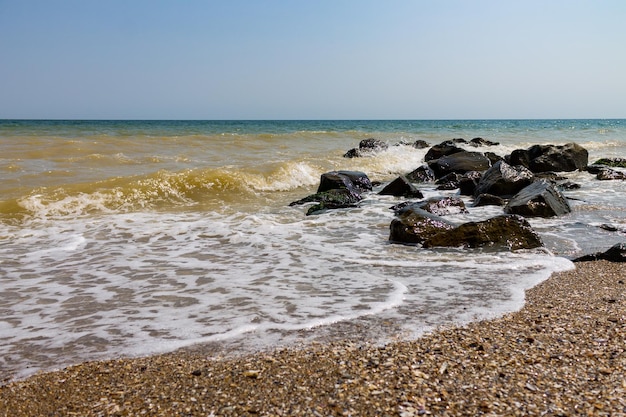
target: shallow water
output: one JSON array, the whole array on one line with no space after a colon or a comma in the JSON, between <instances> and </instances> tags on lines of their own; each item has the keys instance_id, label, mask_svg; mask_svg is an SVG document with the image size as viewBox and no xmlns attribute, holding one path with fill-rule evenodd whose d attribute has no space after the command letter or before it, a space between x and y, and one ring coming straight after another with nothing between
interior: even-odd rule
<instances>
[{"instance_id":1,"label":"shallow water","mask_svg":"<svg viewBox=\"0 0 626 417\"><path fill-rule=\"evenodd\" d=\"M478 149L503 154L538 143L578 142L589 150L591 159L626 156L626 121L482 121L102 122L62 122L0 121L0 196L0 381L87 360L165 352L197 343L245 341L249 349L294 343L289 331L312 329L310 337L323 333L330 324L342 322L392 322L393 327L370 330L368 336L382 343L391 338L412 338L435 326L487 317L522 307L523 291L558 271L573 267L567 258L605 249L624 239L624 233L605 231L597 226L609 224L626 231L626 181L597 181L588 173L568 173L569 178L583 187L567 193L574 212L560 219L530 219L546 244L544 249L512 253L489 250L432 249L388 244L391 206L403 200L371 194L356 208L305 217L306 207L289 207L288 203L315 192L321 173L335 169L361 170L375 181L388 181L421 165L426 151L398 145L369 158L347 159L341 156L365 137L375 137L393 144L423 139L433 144L456 137L480 137L500 142L499 146ZM501 208L481 207L448 218L457 223L500 215ZM421 184L425 196L456 195L456 191L440 192L431 184ZM341 337L363 337L349 332Z\"/></svg>"}]
</instances>

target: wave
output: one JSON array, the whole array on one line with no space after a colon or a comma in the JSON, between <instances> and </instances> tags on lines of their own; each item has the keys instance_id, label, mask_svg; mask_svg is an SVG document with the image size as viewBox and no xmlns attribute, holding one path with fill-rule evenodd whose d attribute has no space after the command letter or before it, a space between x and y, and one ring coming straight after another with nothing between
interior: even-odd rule
<instances>
[{"instance_id":1,"label":"wave","mask_svg":"<svg viewBox=\"0 0 626 417\"><path fill-rule=\"evenodd\" d=\"M0 218L44 218L127 212L146 210L173 209L197 206L229 204L242 200L249 200L261 197L265 194L292 190L302 187L311 186L318 183L320 169L305 162L289 161L255 169L231 168L227 167L200 169L189 169L179 172L163 170L144 176L121 177L95 182L63 185L53 188L39 188L26 195L0 203Z\"/></svg>"}]
</instances>

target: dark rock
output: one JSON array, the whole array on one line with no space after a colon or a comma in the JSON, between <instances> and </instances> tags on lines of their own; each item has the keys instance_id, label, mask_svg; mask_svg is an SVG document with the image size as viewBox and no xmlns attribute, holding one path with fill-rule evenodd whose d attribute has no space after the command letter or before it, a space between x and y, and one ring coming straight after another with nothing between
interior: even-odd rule
<instances>
[{"instance_id":1,"label":"dark rock","mask_svg":"<svg viewBox=\"0 0 626 417\"><path fill-rule=\"evenodd\" d=\"M373 138L369 138L367 139L361 140L359 144L359 149L362 150L377 151L384 150L388 149L388 144L380 140Z\"/></svg>"},{"instance_id":2,"label":"dark rock","mask_svg":"<svg viewBox=\"0 0 626 417\"><path fill-rule=\"evenodd\" d=\"M379 193L381 195L390 195L398 197L408 197L423 198L423 194L414 186L404 176L400 176L382 189Z\"/></svg>"},{"instance_id":3,"label":"dark rock","mask_svg":"<svg viewBox=\"0 0 626 417\"><path fill-rule=\"evenodd\" d=\"M565 172L585 169L588 163L588 151L581 146L575 143L569 143L564 145L536 145L532 146L526 150L516 150L507 158L507 162L512 165L523 165L535 173L548 171Z\"/></svg>"},{"instance_id":4,"label":"dark rock","mask_svg":"<svg viewBox=\"0 0 626 417\"><path fill-rule=\"evenodd\" d=\"M416 208L412 208L403 212L398 218L392 220L390 227L390 234L389 241L393 243L416 244L422 243L427 239L443 231L454 228L454 225L440 217Z\"/></svg>"},{"instance_id":5,"label":"dark rock","mask_svg":"<svg viewBox=\"0 0 626 417\"><path fill-rule=\"evenodd\" d=\"M626 168L626 158L603 158L598 160L592 165L601 165L609 167L617 167Z\"/></svg>"},{"instance_id":6,"label":"dark rock","mask_svg":"<svg viewBox=\"0 0 626 417\"><path fill-rule=\"evenodd\" d=\"M530 165L530 156L528 150L522 149L518 149L513 151L510 155L505 156L505 160L509 165L514 166L522 166L529 169Z\"/></svg>"},{"instance_id":7,"label":"dark rock","mask_svg":"<svg viewBox=\"0 0 626 417\"><path fill-rule=\"evenodd\" d=\"M598 174L601 170L606 169L610 168L609 167L605 165L601 165L591 164L593 165L589 165L586 167L586 171L594 175Z\"/></svg>"},{"instance_id":8,"label":"dark rock","mask_svg":"<svg viewBox=\"0 0 626 417\"><path fill-rule=\"evenodd\" d=\"M365 155L371 153L388 149L388 144L380 140L373 138L369 138L360 141L358 149L356 148L351 149L343 155L348 158L360 157Z\"/></svg>"},{"instance_id":9,"label":"dark rock","mask_svg":"<svg viewBox=\"0 0 626 417\"><path fill-rule=\"evenodd\" d=\"M587 255L577 258L572 261L576 262L582 262L589 261L604 260L612 262L626 262L626 243L619 243L610 248L606 252Z\"/></svg>"},{"instance_id":10,"label":"dark rock","mask_svg":"<svg viewBox=\"0 0 626 417\"><path fill-rule=\"evenodd\" d=\"M511 199L505 207L504 211L509 214L517 214L529 217L551 217L564 215L572 211L566 199L552 184L544 180L539 180L526 187L514 196Z\"/></svg>"},{"instance_id":11,"label":"dark rock","mask_svg":"<svg viewBox=\"0 0 626 417\"><path fill-rule=\"evenodd\" d=\"M504 158L492 152L485 152L484 154L490 161L492 165L501 160L504 160Z\"/></svg>"},{"instance_id":12,"label":"dark rock","mask_svg":"<svg viewBox=\"0 0 626 417\"><path fill-rule=\"evenodd\" d=\"M430 145L430 144L423 140L416 140L413 144L412 146L415 148L420 149L424 149L429 147Z\"/></svg>"},{"instance_id":13,"label":"dark rock","mask_svg":"<svg viewBox=\"0 0 626 417\"><path fill-rule=\"evenodd\" d=\"M436 177L434 171L427 165L422 165L410 173L405 176L409 181L416 182L430 182L435 181Z\"/></svg>"},{"instance_id":14,"label":"dark rock","mask_svg":"<svg viewBox=\"0 0 626 417\"><path fill-rule=\"evenodd\" d=\"M488 206L492 205L495 206L503 206L507 203L504 199L498 196L490 194L480 194L475 198L473 207Z\"/></svg>"},{"instance_id":15,"label":"dark rock","mask_svg":"<svg viewBox=\"0 0 626 417\"><path fill-rule=\"evenodd\" d=\"M440 178L452 172L462 174L469 171L484 171L491 167L491 162L483 153L463 151L461 152L456 152L452 154L443 156L435 160L428 161L428 164L435 173L438 178Z\"/></svg>"},{"instance_id":16,"label":"dark rock","mask_svg":"<svg viewBox=\"0 0 626 417\"><path fill-rule=\"evenodd\" d=\"M626 180L626 173L615 170L608 168L603 168L598 171L596 178L599 180Z\"/></svg>"},{"instance_id":17,"label":"dark rock","mask_svg":"<svg viewBox=\"0 0 626 417\"><path fill-rule=\"evenodd\" d=\"M475 190L475 195L484 194L491 194L504 197L509 197L517 193L533 182L534 176L532 172L522 166L512 166L503 161L499 161L483 174Z\"/></svg>"},{"instance_id":18,"label":"dark rock","mask_svg":"<svg viewBox=\"0 0 626 417\"><path fill-rule=\"evenodd\" d=\"M482 173L477 171L469 171L464 174L459 180L459 186L460 194L468 196L474 195L475 190L482 176Z\"/></svg>"},{"instance_id":19,"label":"dark rock","mask_svg":"<svg viewBox=\"0 0 626 417\"><path fill-rule=\"evenodd\" d=\"M318 193L334 189L341 189L343 188L355 191L372 191L372 183L365 173L358 171L331 171L321 175L320 184L317 191Z\"/></svg>"},{"instance_id":20,"label":"dark rock","mask_svg":"<svg viewBox=\"0 0 626 417\"><path fill-rule=\"evenodd\" d=\"M447 175L436 181L437 186L436 190L451 190L459 188L460 178L461 180L462 175L455 173L451 173Z\"/></svg>"},{"instance_id":21,"label":"dark rock","mask_svg":"<svg viewBox=\"0 0 626 417\"><path fill-rule=\"evenodd\" d=\"M535 178L538 179L544 179L553 183L555 183L559 181L562 181L567 180L567 177L551 171L547 171L545 172L540 172L535 174Z\"/></svg>"},{"instance_id":22,"label":"dark rock","mask_svg":"<svg viewBox=\"0 0 626 417\"><path fill-rule=\"evenodd\" d=\"M297 201L291 203L290 206L299 205L312 202L316 202L317 204L309 208L306 214L309 215L318 213L325 210L342 208L355 207L362 199L361 195L350 190L345 188L341 189L334 189L314 194Z\"/></svg>"},{"instance_id":23,"label":"dark rock","mask_svg":"<svg viewBox=\"0 0 626 417\"><path fill-rule=\"evenodd\" d=\"M474 138L469 142L471 146L477 147L484 146L496 146L500 144L498 142L494 142L478 137Z\"/></svg>"},{"instance_id":24,"label":"dark rock","mask_svg":"<svg viewBox=\"0 0 626 417\"><path fill-rule=\"evenodd\" d=\"M526 219L520 216L513 215L497 216L481 222L469 222L452 229L442 231L425 240L423 244L423 248L440 247L467 247L471 248L482 247L504 247L510 250L529 249L544 246L539 236L532 228Z\"/></svg>"},{"instance_id":25,"label":"dark rock","mask_svg":"<svg viewBox=\"0 0 626 417\"><path fill-rule=\"evenodd\" d=\"M558 189L563 190L573 190L580 189L581 187L581 185L570 181L568 181L561 183L557 184Z\"/></svg>"},{"instance_id":26,"label":"dark rock","mask_svg":"<svg viewBox=\"0 0 626 417\"><path fill-rule=\"evenodd\" d=\"M360 152L358 148L353 148L349 150L342 156L345 158L354 158L359 157L361 156Z\"/></svg>"},{"instance_id":27,"label":"dark rock","mask_svg":"<svg viewBox=\"0 0 626 417\"><path fill-rule=\"evenodd\" d=\"M407 204L401 207L394 207L397 215L401 215L408 210L416 209L425 211L438 216L443 216L453 214L466 213L468 212L464 202L460 198L454 197L434 197L426 200Z\"/></svg>"},{"instance_id":28,"label":"dark rock","mask_svg":"<svg viewBox=\"0 0 626 417\"><path fill-rule=\"evenodd\" d=\"M451 141L445 141L441 143L430 148L426 154L424 158L426 162L437 159L441 158L443 156L449 155L460 152L464 152L464 149L458 147Z\"/></svg>"}]
</instances>

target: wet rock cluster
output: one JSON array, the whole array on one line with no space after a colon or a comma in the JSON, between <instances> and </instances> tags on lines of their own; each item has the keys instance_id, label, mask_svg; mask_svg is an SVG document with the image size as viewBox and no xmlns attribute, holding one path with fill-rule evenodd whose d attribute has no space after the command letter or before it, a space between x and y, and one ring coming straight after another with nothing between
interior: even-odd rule
<instances>
[{"instance_id":1,"label":"wet rock cluster","mask_svg":"<svg viewBox=\"0 0 626 417\"><path fill-rule=\"evenodd\" d=\"M519 149L503 157L491 152L470 151L459 146L479 148L498 144L481 138L469 140L453 139L430 147L426 153L423 164L412 171L401 175L381 187L376 195L389 195L410 199L391 208L397 216L391 221L389 242L420 245L424 247L473 247L494 246L512 250L542 247L542 241L525 218L563 216L571 211L568 201L561 191L580 187L568 181L561 173L584 169L601 179L626 179L626 174L612 168L626 166L626 160L619 158L599 160L588 166L588 151L576 143L561 145L534 145L527 149ZM313 202L306 215L317 214L329 209L355 207L364 197L364 192L374 196L374 188L366 173L355 171L334 171L323 174L316 194L291 203L297 205ZM460 195L473 197L473 206L495 205L502 206L503 214L488 220L455 225L443 217L449 214L467 211L461 198L447 196L415 201L424 197L417 184L433 183L437 190L458 190ZM343 157L350 158L370 156L388 149L389 144L373 138L360 141L359 147L349 150ZM402 146L429 147L423 140Z\"/></svg>"}]
</instances>

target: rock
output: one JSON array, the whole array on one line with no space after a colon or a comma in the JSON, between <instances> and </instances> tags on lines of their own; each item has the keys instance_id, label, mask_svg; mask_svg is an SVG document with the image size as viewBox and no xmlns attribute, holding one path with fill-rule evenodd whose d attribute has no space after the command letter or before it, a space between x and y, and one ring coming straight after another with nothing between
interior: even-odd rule
<instances>
[{"instance_id":1,"label":"rock","mask_svg":"<svg viewBox=\"0 0 626 417\"><path fill-rule=\"evenodd\" d=\"M599 180L626 180L626 173L615 170L608 168L603 168L598 171L596 178Z\"/></svg>"},{"instance_id":2,"label":"rock","mask_svg":"<svg viewBox=\"0 0 626 417\"><path fill-rule=\"evenodd\" d=\"M416 208L412 208L406 210L395 219L393 219L390 225L390 234L389 241L393 243L414 244L418 244L423 242L427 239L443 231L454 228L454 225L440 217Z\"/></svg>"},{"instance_id":3,"label":"rock","mask_svg":"<svg viewBox=\"0 0 626 417\"><path fill-rule=\"evenodd\" d=\"M581 185L570 181L565 181L567 182L564 182L557 184L558 189L563 190L573 190L580 189L581 187Z\"/></svg>"},{"instance_id":4,"label":"rock","mask_svg":"<svg viewBox=\"0 0 626 417\"><path fill-rule=\"evenodd\" d=\"M490 194L480 194L475 198L473 207L488 206L492 205L495 206L503 206L507 203L503 198Z\"/></svg>"},{"instance_id":5,"label":"rock","mask_svg":"<svg viewBox=\"0 0 626 417\"><path fill-rule=\"evenodd\" d=\"M464 202L460 198L454 197L435 197L422 201L408 204L401 207L399 205L396 210L396 215L401 215L406 211L416 209L425 211L438 216L441 216L453 214L466 213L468 212Z\"/></svg>"},{"instance_id":6,"label":"rock","mask_svg":"<svg viewBox=\"0 0 626 417\"><path fill-rule=\"evenodd\" d=\"M459 179L458 186L461 195L469 196L473 195L481 177L482 177L482 173L477 171L468 171Z\"/></svg>"},{"instance_id":7,"label":"rock","mask_svg":"<svg viewBox=\"0 0 626 417\"><path fill-rule=\"evenodd\" d=\"M455 228L440 232L427 239L423 243L423 248L440 247L467 247L472 248L488 246L505 247L510 250L529 249L544 246L539 236L532 228L526 219L520 216L512 215L503 215L479 222L471 222L463 224Z\"/></svg>"},{"instance_id":8,"label":"rock","mask_svg":"<svg viewBox=\"0 0 626 417\"><path fill-rule=\"evenodd\" d=\"M575 143L570 143L563 145L536 145L532 146L526 150L517 150L511 153L506 161L511 165L522 165L528 168L534 173L550 171L562 172L567 171L584 170L588 163L588 151L581 146Z\"/></svg>"},{"instance_id":9,"label":"rock","mask_svg":"<svg viewBox=\"0 0 626 417\"><path fill-rule=\"evenodd\" d=\"M309 215L330 209L354 207L362 200L362 196L348 189L345 188L341 189L334 189L314 194L297 201L290 203L290 206L299 205L312 202L316 202L319 203L309 208L306 214Z\"/></svg>"},{"instance_id":10,"label":"rock","mask_svg":"<svg viewBox=\"0 0 626 417\"><path fill-rule=\"evenodd\" d=\"M423 198L423 194L414 186L410 183L406 177L401 175L396 179L383 188L379 193L379 195L390 195L398 197L408 197Z\"/></svg>"},{"instance_id":11,"label":"rock","mask_svg":"<svg viewBox=\"0 0 626 417\"><path fill-rule=\"evenodd\" d=\"M512 214L517 214L529 217L551 217L564 215L572 211L566 199L552 184L544 180L539 180L529 185L513 196L504 209L505 213Z\"/></svg>"},{"instance_id":12,"label":"rock","mask_svg":"<svg viewBox=\"0 0 626 417\"><path fill-rule=\"evenodd\" d=\"M423 140L416 140L413 144L412 146L417 149L424 149L429 147L430 145L430 144Z\"/></svg>"},{"instance_id":13,"label":"rock","mask_svg":"<svg viewBox=\"0 0 626 417\"><path fill-rule=\"evenodd\" d=\"M504 158L492 152L485 152L484 155L490 160L491 164L492 165L501 160L504 160Z\"/></svg>"},{"instance_id":14,"label":"rock","mask_svg":"<svg viewBox=\"0 0 626 417\"><path fill-rule=\"evenodd\" d=\"M626 262L626 243L620 243L615 245L606 251L602 253L598 253L590 255L587 255L574 259L573 262L584 262L589 261L604 260L612 262Z\"/></svg>"},{"instance_id":15,"label":"rock","mask_svg":"<svg viewBox=\"0 0 626 417\"><path fill-rule=\"evenodd\" d=\"M455 173L451 173L447 175L436 181L437 186L438 184L437 190L451 190L459 188L460 179L462 178L462 175Z\"/></svg>"},{"instance_id":16,"label":"rock","mask_svg":"<svg viewBox=\"0 0 626 417\"><path fill-rule=\"evenodd\" d=\"M464 152L464 149L456 146L453 141L445 141L441 143L430 148L426 154L424 158L426 162L437 159L441 158L443 156L450 155L459 152Z\"/></svg>"},{"instance_id":17,"label":"rock","mask_svg":"<svg viewBox=\"0 0 626 417\"><path fill-rule=\"evenodd\" d=\"M486 171L484 173L479 181L474 194L476 195L485 194L490 194L505 197L509 197L514 195L533 182L534 176L532 172L522 166L512 166L503 161L499 161Z\"/></svg>"},{"instance_id":18,"label":"rock","mask_svg":"<svg viewBox=\"0 0 626 417\"><path fill-rule=\"evenodd\" d=\"M429 167L433 170L438 178L440 178L450 173L457 173L462 174L471 171L485 171L491 167L491 162L485 155L479 152L460 151L449 155L445 155L435 160L432 160L428 162Z\"/></svg>"},{"instance_id":19,"label":"rock","mask_svg":"<svg viewBox=\"0 0 626 417\"><path fill-rule=\"evenodd\" d=\"M478 137L471 139L469 143L472 146L476 147L485 146L496 146L500 144L498 142L494 142Z\"/></svg>"},{"instance_id":20,"label":"rock","mask_svg":"<svg viewBox=\"0 0 626 417\"><path fill-rule=\"evenodd\" d=\"M348 158L360 157L365 155L371 153L388 149L388 144L380 140L373 138L369 138L360 141L358 149L356 148L351 149L343 155Z\"/></svg>"},{"instance_id":21,"label":"rock","mask_svg":"<svg viewBox=\"0 0 626 417\"><path fill-rule=\"evenodd\" d=\"M372 191L372 183L365 173L358 171L331 171L321 175L320 183L317 191L318 193L334 189L340 189L345 188L356 192L365 191Z\"/></svg>"},{"instance_id":22,"label":"rock","mask_svg":"<svg viewBox=\"0 0 626 417\"><path fill-rule=\"evenodd\" d=\"M609 167L617 167L626 168L626 158L603 158L598 160L592 165L601 165Z\"/></svg>"},{"instance_id":23,"label":"rock","mask_svg":"<svg viewBox=\"0 0 626 417\"><path fill-rule=\"evenodd\" d=\"M433 170L425 164L419 167L410 173L405 176L409 181L416 182L430 182L435 181L436 178Z\"/></svg>"},{"instance_id":24,"label":"rock","mask_svg":"<svg viewBox=\"0 0 626 417\"><path fill-rule=\"evenodd\" d=\"M598 174L601 170L605 169L609 168L608 167L604 165L600 165L592 164L593 165L589 165L586 167L586 171L594 175Z\"/></svg>"}]
</instances>

